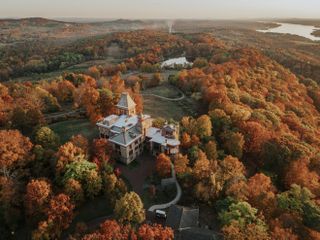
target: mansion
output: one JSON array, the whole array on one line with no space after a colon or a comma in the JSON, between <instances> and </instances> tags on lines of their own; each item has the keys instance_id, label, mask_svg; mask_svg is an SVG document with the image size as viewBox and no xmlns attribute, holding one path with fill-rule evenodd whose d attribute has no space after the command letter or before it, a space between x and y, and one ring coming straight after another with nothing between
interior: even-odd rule
<instances>
[{"instance_id":1,"label":"mansion","mask_svg":"<svg viewBox=\"0 0 320 240\"><path fill-rule=\"evenodd\" d=\"M180 143L179 138L179 126L171 124L166 125L160 129L152 126L153 120L150 115L136 114L136 105L128 93L124 92L121 96L119 103L116 106L117 110L117 114L110 115L106 117L101 121L97 123L101 137L107 138L118 156L120 161L126 164L130 163L140 155L145 149L150 151L154 156L160 153L164 153L168 155L174 155L179 153L179 147Z\"/></svg>"}]
</instances>

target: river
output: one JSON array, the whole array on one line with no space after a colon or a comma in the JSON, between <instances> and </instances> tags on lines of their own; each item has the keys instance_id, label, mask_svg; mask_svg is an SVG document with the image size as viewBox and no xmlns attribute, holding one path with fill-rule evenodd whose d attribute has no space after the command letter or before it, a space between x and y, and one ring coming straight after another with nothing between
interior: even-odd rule
<instances>
[{"instance_id":1,"label":"river","mask_svg":"<svg viewBox=\"0 0 320 240\"><path fill-rule=\"evenodd\" d=\"M257 30L258 32L262 32L266 33L270 32L274 33L289 34L296 35L307 38L314 41L320 41L320 37L317 37L311 34L314 32L314 31L320 29L313 26L307 25L296 24L282 23L278 23L276 24L282 25L277 27L264 30Z\"/></svg>"}]
</instances>

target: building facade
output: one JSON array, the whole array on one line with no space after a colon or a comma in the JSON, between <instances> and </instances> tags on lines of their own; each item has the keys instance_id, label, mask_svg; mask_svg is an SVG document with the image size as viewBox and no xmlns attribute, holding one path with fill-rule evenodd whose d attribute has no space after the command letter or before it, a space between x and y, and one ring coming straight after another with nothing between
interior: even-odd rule
<instances>
[{"instance_id":1,"label":"building facade","mask_svg":"<svg viewBox=\"0 0 320 240\"><path fill-rule=\"evenodd\" d=\"M148 115L140 114L136 114L136 105L128 93L124 92L121 96L119 103L116 105L117 109L117 115L113 114L106 117L101 121L96 124L99 129L100 137L107 138L112 146L118 157L121 162L128 164L134 160L146 149L150 151L153 155L157 155L159 153L165 153L169 155L173 155L179 153L179 148L180 144L179 137L179 126L171 124L166 125L161 129L153 127L152 126L153 119Z\"/></svg>"}]
</instances>

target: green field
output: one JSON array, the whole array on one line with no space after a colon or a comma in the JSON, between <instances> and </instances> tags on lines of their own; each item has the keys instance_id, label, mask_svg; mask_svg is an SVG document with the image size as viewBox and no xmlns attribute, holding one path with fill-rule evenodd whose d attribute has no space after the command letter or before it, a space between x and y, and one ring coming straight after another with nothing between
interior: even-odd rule
<instances>
[{"instance_id":1,"label":"green field","mask_svg":"<svg viewBox=\"0 0 320 240\"><path fill-rule=\"evenodd\" d=\"M143 91L143 94L155 94L163 97L172 98L178 98L182 96L182 95L176 88L172 86L167 84L164 84L159 86L147 89Z\"/></svg>"},{"instance_id":2,"label":"green field","mask_svg":"<svg viewBox=\"0 0 320 240\"><path fill-rule=\"evenodd\" d=\"M60 136L62 144L66 142L74 135L81 134L90 140L94 139L94 138L98 137L98 130L96 126L91 124L87 119L75 119L77 120L72 120L55 123L50 125L49 127L56 133Z\"/></svg>"},{"instance_id":3,"label":"green field","mask_svg":"<svg viewBox=\"0 0 320 240\"><path fill-rule=\"evenodd\" d=\"M173 119L179 121L182 117L187 115L194 116L198 114L199 107L197 102L191 98L187 97L180 101L172 101L160 99L156 97L152 96L143 96L144 104L144 113L148 114L155 118L160 117L167 119ZM143 93L150 93L158 95L165 97L174 98L180 97L181 93L176 89L169 85L165 84L160 86L143 91Z\"/></svg>"}]
</instances>

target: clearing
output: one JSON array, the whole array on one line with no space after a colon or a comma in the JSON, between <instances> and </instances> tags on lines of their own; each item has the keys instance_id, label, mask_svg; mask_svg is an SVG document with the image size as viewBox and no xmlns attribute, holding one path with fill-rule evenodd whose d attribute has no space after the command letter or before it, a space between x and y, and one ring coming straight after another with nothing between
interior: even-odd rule
<instances>
[{"instance_id":1,"label":"clearing","mask_svg":"<svg viewBox=\"0 0 320 240\"><path fill-rule=\"evenodd\" d=\"M48 126L56 133L60 136L61 144L63 144L69 140L72 136L80 134L87 138L88 138L89 141L97 137L98 137L98 131L97 127L89 122L89 120L85 119L74 119L76 120L71 120L55 123Z\"/></svg>"}]
</instances>

